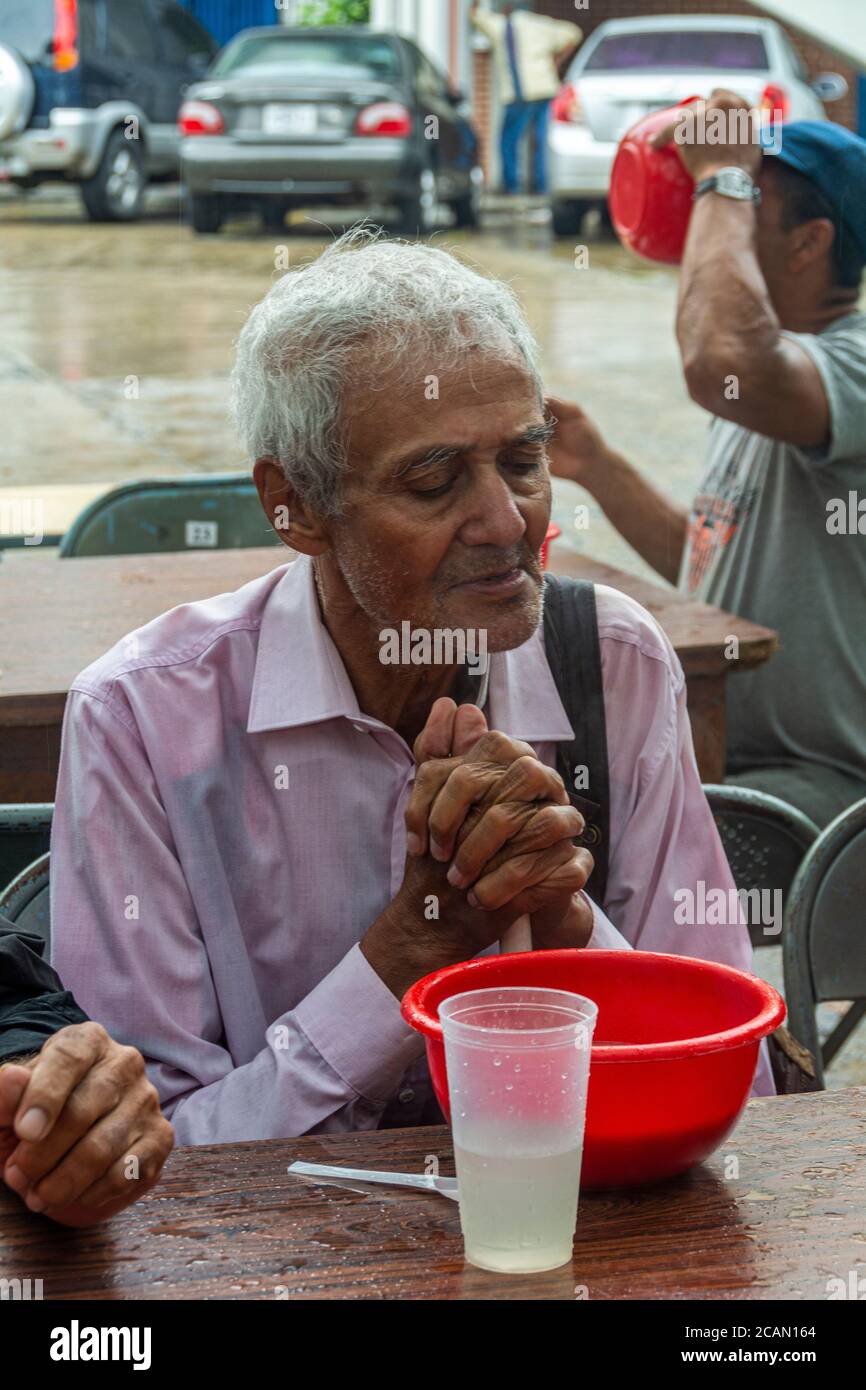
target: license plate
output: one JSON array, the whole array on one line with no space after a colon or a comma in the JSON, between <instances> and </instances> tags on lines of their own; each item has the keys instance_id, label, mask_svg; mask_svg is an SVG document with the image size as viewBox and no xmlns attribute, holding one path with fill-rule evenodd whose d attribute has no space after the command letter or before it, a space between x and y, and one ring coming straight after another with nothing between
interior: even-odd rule
<instances>
[{"instance_id":1,"label":"license plate","mask_svg":"<svg viewBox=\"0 0 866 1390\"><path fill-rule=\"evenodd\" d=\"M264 134L296 137L315 134L317 129L317 108L311 104L291 104L269 103L262 107L262 130Z\"/></svg>"}]
</instances>

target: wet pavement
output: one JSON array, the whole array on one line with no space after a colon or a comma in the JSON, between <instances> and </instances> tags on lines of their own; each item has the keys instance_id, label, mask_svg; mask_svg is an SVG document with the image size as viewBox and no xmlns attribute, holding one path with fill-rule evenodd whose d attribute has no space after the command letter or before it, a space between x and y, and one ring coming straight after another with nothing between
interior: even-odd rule
<instances>
[{"instance_id":1,"label":"wet pavement","mask_svg":"<svg viewBox=\"0 0 866 1390\"><path fill-rule=\"evenodd\" d=\"M92 497L116 484L140 479L240 469L246 466L227 417L227 382L233 343L248 311L286 266L296 266L317 255L339 226L325 212L286 227L284 234L263 233L254 218L236 220L215 237L196 237L181 220L177 198L171 191L151 193L148 217L131 226L93 226L84 220L73 192L40 192L25 199L0 192L0 529L12 530L34 500L43 503L46 534L60 533ZM685 392L673 330L677 281L675 272L638 263L590 221L584 227L581 256L571 243L554 241L543 209L528 201L524 207L491 209L482 234L439 232L437 242L513 285L541 343L546 383L553 393L579 401L618 449L684 502L689 502L699 471L708 419ZM590 497L569 484L555 483L554 516L569 543L606 562L660 581L610 527ZM866 1024L842 1050L828 1077L828 1088L866 1083ZM755 970L781 988L780 951L773 949L757 953ZM574 530L574 508L578 502L590 506L589 528ZM820 1010L823 1033L838 1019L837 1005Z\"/></svg>"},{"instance_id":2,"label":"wet pavement","mask_svg":"<svg viewBox=\"0 0 866 1390\"><path fill-rule=\"evenodd\" d=\"M234 341L249 308L267 289L286 261L293 267L317 255L333 231L309 220L278 237L261 231L254 218L233 222L216 237L197 237L182 223L176 198L159 190L151 195L152 214L138 225L97 227L83 220L74 191L41 191L27 198L0 196L0 408L4 422L0 447L0 501L38 496L46 508L46 531L61 531L91 497L117 483L160 475L222 471L245 466L226 414L226 384ZM643 266L589 222L583 230L589 265L578 270L573 244L553 241L544 210L528 202L525 209L492 211L483 235L440 231L437 241L513 284L541 341L546 379L552 392L578 399L620 449L688 500L699 465L706 420L685 394L673 332L677 278L669 270ZM586 496L568 484L556 485L555 518L578 547L591 549L598 558L650 575ZM574 531L574 506L590 503L589 529Z\"/></svg>"}]
</instances>

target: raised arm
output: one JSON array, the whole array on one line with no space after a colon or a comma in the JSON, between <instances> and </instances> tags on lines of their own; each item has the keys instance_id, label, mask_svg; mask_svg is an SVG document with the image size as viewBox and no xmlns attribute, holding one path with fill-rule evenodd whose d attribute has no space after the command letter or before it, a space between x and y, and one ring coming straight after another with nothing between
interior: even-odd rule
<instances>
[{"instance_id":1,"label":"raised arm","mask_svg":"<svg viewBox=\"0 0 866 1390\"><path fill-rule=\"evenodd\" d=\"M805 349L785 333L771 298L759 259L759 213L754 202L736 201L710 191L698 199L692 215L680 277L677 332L686 381L691 397L711 413L764 436L804 447L817 447L827 442L830 429L830 407L819 371ZM740 167L757 182L762 168L763 150L756 143L685 143L676 146L684 165L698 182L726 167ZM733 93L715 92L706 110L747 115L748 104ZM804 266L821 248L805 244L800 253ZM739 128L751 129L751 123L741 118ZM686 131L699 129L694 123Z\"/></svg>"},{"instance_id":2,"label":"raised arm","mask_svg":"<svg viewBox=\"0 0 866 1390\"><path fill-rule=\"evenodd\" d=\"M470 22L476 29L487 37L492 39L496 31L496 16L487 10L481 9L477 0L473 0L469 14Z\"/></svg>"}]
</instances>

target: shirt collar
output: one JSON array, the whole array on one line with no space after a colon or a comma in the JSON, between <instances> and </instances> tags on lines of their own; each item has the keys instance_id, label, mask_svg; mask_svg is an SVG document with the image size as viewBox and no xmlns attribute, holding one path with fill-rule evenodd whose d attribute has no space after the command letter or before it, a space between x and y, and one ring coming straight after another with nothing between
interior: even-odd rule
<instances>
[{"instance_id":1,"label":"shirt collar","mask_svg":"<svg viewBox=\"0 0 866 1390\"><path fill-rule=\"evenodd\" d=\"M266 603L260 629L247 728L248 733L299 727L339 717L371 727L382 727L377 720L363 714L339 653L320 617L311 557L301 556L289 565ZM541 627L519 649L491 654L479 697L481 708L486 704L489 724L510 736L534 743L570 739L574 736L547 663Z\"/></svg>"}]
</instances>

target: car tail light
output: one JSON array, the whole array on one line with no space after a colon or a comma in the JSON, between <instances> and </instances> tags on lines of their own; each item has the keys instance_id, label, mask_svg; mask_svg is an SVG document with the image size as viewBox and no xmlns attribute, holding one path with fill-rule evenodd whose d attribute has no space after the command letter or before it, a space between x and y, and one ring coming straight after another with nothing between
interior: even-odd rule
<instances>
[{"instance_id":1,"label":"car tail light","mask_svg":"<svg viewBox=\"0 0 866 1390\"><path fill-rule=\"evenodd\" d=\"M359 112L355 126L355 134L365 136L407 137L412 133L412 117L410 111L403 104L396 102L378 102Z\"/></svg>"},{"instance_id":2,"label":"car tail light","mask_svg":"<svg viewBox=\"0 0 866 1390\"><path fill-rule=\"evenodd\" d=\"M77 0L55 0L54 10L53 63L55 71L68 71L77 66L79 59L77 47L78 29Z\"/></svg>"},{"instance_id":3,"label":"car tail light","mask_svg":"<svg viewBox=\"0 0 866 1390\"><path fill-rule=\"evenodd\" d=\"M769 125L778 124L787 120L790 110L790 99L785 90L776 84L771 83L766 86L761 96L758 107L763 123Z\"/></svg>"},{"instance_id":4,"label":"car tail light","mask_svg":"<svg viewBox=\"0 0 866 1390\"><path fill-rule=\"evenodd\" d=\"M225 127L223 117L219 109L211 103L199 100L188 100L181 105L178 115L178 128L180 133L187 136L202 135L216 135L224 132Z\"/></svg>"},{"instance_id":5,"label":"car tail light","mask_svg":"<svg viewBox=\"0 0 866 1390\"><path fill-rule=\"evenodd\" d=\"M553 100L551 110L552 120L578 124L584 122L584 113L582 104L575 85L569 83L563 86Z\"/></svg>"}]
</instances>

